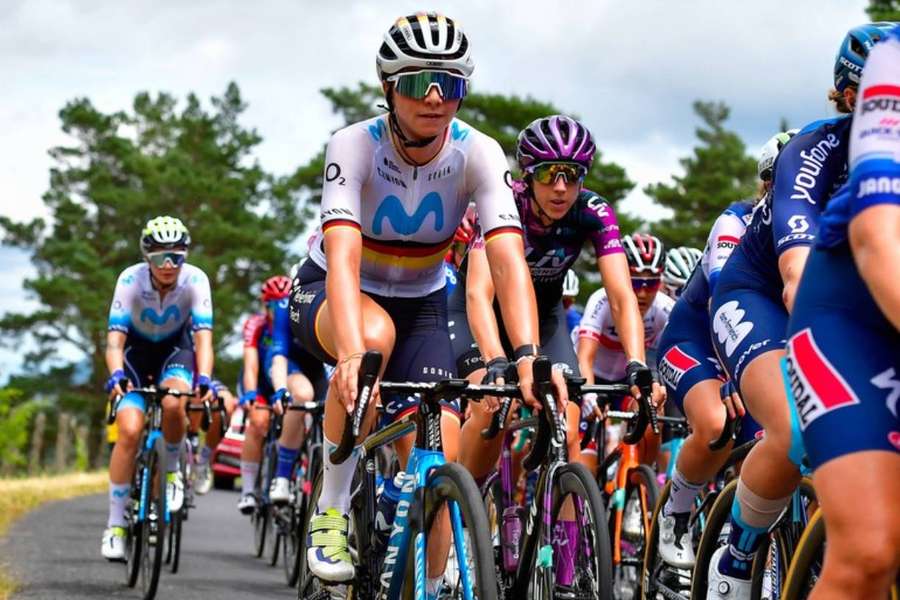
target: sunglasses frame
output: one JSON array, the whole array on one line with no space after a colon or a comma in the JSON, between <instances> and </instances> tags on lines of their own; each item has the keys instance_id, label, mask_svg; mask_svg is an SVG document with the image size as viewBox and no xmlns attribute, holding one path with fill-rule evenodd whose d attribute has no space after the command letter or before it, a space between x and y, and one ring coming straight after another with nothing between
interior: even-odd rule
<instances>
[{"instance_id":1,"label":"sunglasses frame","mask_svg":"<svg viewBox=\"0 0 900 600\"><path fill-rule=\"evenodd\" d=\"M647 288L659 290L662 286L662 277L636 277L632 276L631 278L632 289L636 292L642 289ZM636 287L635 282L640 282Z\"/></svg>"},{"instance_id":2,"label":"sunglasses frame","mask_svg":"<svg viewBox=\"0 0 900 600\"><path fill-rule=\"evenodd\" d=\"M161 251L150 252L146 253L145 258L152 264L158 268L165 268L166 263L170 263L173 268L180 268L186 262L188 251L186 250L159 250ZM177 264L169 255L176 255L181 257L180 264ZM160 255L164 256L162 264L158 264L154 259L155 256L160 256Z\"/></svg>"},{"instance_id":3,"label":"sunglasses frame","mask_svg":"<svg viewBox=\"0 0 900 600\"><path fill-rule=\"evenodd\" d=\"M442 99L446 101L459 100L465 97L468 93L468 88L469 82L468 78L450 73L446 71L430 70L420 70L414 71L404 72L389 76L385 80L392 83L396 92L406 97L421 100L428 96L432 87L436 86ZM460 80L464 83L464 87L462 95L457 97L448 97L440 83L435 81L430 82L424 93L420 96L414 96L406 94L400 91L399 87L399 83L402 78L410 76L416 76L424 73L438 73L454 79Z\"/></svg>"},{"instance_id":4,"label":"sunglasses frame","mask_svg":"<svg viewBox=\"0 0 900 600\"><path fill-rule=\"evenodd\" d=\"M559 176L563 176L567 185L577 183L583 182L589 172L584 166L577 163L558 161L556 162L544 162L530 167L525 171L531 176L533 180L537 181L546 185L550 185L554 184ZM571 167L576 173L575 181L570 181L565 172L558 172L552 175L549 181L542 181L535 176L536 171L544 167L553 168L554 166ZM584 173L579 176L578 173Z\"/></svg>"}]
</instances>

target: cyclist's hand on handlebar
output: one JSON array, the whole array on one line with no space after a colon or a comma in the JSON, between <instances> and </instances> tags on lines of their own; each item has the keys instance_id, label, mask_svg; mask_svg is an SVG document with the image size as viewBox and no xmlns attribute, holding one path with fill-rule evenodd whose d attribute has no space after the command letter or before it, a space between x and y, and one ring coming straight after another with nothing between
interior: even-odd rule
<instances>
[{"instance_id":1,"label":"cyclist's hand on handlebar","mask_svg":"<svg viewBox=\"0 0 900 600\"><path fill-rule=\"evenodd\" d=\"M255 403L258 393L256 390L249 390L243 392L240 397L238 402L238 406L243 407L248 404L252 406L253 403Z\"/></svg>"},{"instance_id":2,"label":"cyclist's hand on handlebar","mask_svg":"<svg viewBox=\"0 0 900 600\"><path fill-rule=\"evenodd\" d=\"M566 406L569 400L568 393L568 386L566 380L566 373L571 371L564 363L558 363L553 365L551 372L551 380L553 384L558 408L562 414L565 414Z\"/></svg>"},{"instance_id":3,"label":"cyclist's hand on handlebar","mask_svg":"<svg viewBox=\"0 0 900 600\"><path fill-rule=\"evenodd\" d=\"M533 369L534 357L529 356L519 360L516 363L516 369L518 374L519 386L523 402L534 410L541 411L541 406L534 393L534 384Z\"/></svg>"},{"instance_id":4,"label":"cyclist's hand on handlebar","mask_svg":"<svg viewBox=\"0 0 900 600\"><path fill-rule=\"evenodd\" d=\"M630 394L636 401L642 397L642 393L638 384L641 379L648 376L650 372L646 364L636 359L631 359L626 366L626 381L630 387Z\"/></svg>"},{"instance_id":5,"label":"cyclist's hand on handlebar","mask_svg":"<svg viewBox=\"0 0 900 600\"><path fill-rule=\"evenodd\" d=\"M745 415L746 411L741 398L731 379L723 384L720 390L720 394L723 404L725 404L729 419L734 420Z\"/></svg>"},{"instance_id":6,"label":"cyclist's hand on handlebar","mask_svg":"<svg viewBox=\"0 0 900 600\"><path fill-rule=\"evenodd\" d=\"M363 354L361 352L350 355L339 360L332 376L332 382L335 386L338 401L344 407L348 414L352 414L357 400L359 373Z\"/></svg>"},{"instance_id":7,"label":"cyclist's hand on handlebar","mask_svg":"<svg viewBox=\"0 0 900 600\"><path fill-rule=\"evenodd\" d=\"M487 362L485 375L482 379L482 384L491 385L503 385L505 382L505 373L509 363L505 357L496 357ZM494 413L499 409L500 403L499 398L492 396L485 396L483 399L483 407L490 413Z\"/></svg>"},{"instance_id":8,"label":"cyclist's hand on handlebar","mask_svg":"<svg viewBox=\"0 0 900 600\"><path fill-rule=\"evenodd\" d=\"M289 391L285 388L281 388L276 391L272 398L273 409L275 410L276 414L283 414L285 407L289 406L292 402L292 398Z\"/></svg>"},{"instance_id":9,"label":"cyclist's hand on handlebar","mask_svg":"<svg viewBox=\"0 0 900 600\"><path fill-rule=\"evenodd\" d=\"M659 384L658 382L654 381L652 385L652 389L651 402L659 413L662 410L667 399L667 392L665 386Z\"/></svg>"},{"instance_id":10,"label":"cyclist's hand on handlebar","mask_svg":"<svg viewBox=\"0 0 900 600\"><path fill-rule=\"evenodd\" d=\"M110 375L105 385L105 389L108 394L108 399L111 401L119 396L123 396L130 390L134 388L130 381L126 378L123 369L118 369ZM121 387L124 380L126 383L125 390Z\"/></svg>"},{"instance_id":11,"label":"cyclist's hand on handlebar","mask_svg":"<svg viewBox=\"0 0 900 600\"><path fill-rule=\"evenodd\" d=\"M206 402L212 400L212 389L211 380L208 375L200 374L197 378L194 388L194 393L200 402Z\"/></svg>"}]
</instances>

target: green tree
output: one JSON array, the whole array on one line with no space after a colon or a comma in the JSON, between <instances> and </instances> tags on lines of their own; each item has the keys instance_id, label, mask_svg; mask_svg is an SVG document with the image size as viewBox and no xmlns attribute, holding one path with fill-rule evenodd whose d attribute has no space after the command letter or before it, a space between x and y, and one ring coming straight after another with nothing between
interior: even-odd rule
<instances>
[{"instance_id":1,"label":"green tree","mask_svg":"<svg viewBox=\"0 0 900 600\"><path fill-rule=\"evenodd\" d=\"M528 97L524 98L486 93L470 93L465 99L459 114L460 118L499 142L511 164L515 164L515 146L518 133L533 120L540 117L565 112L554 105ZM384 98L381 88L361 82L354 87L328 88L322 90L322 94L329 100L335 113L342 117L343 126L370 118L383 112ZM599 193L615 206L634 186L621 166L603 160L602 153L598 152L591 171L585 181L585 186ZM319 203L324 165L324 147L321 153L297 170L289 181L292 187L304 190L314 203ZM583 280L590 280L581 295L586 298L590 291L597 288L596 264L591 250L583 252L576 267ZM638 225L638 220L618 212L622 231L631 231Z\"/></svg>"},{"instance_id":2,"label":"green tree","mask_svg":"<svg viewBox=\"0 0 900 600\"><path fill-rule=\"evenodd\" d=\"M866 12L873 21L900 21L900 0L869 0L869 6L866 8Z\"/></svg>"},{"instance_id":3,"label":"green tree","mask_svg":"<svg viewBox=\"0 0 900 600\"><path fill-rule=\"evenodd\" d=\"M37 274L23 283L40 307L28 313L7 313L0 318L0 331L9 342L31 335L38 349L27 357L27 364L36 369L55 356L60 345L68 344L90 364L90 380L78 390L94 400L86 402L94 423L99 423L104 409L98 394L106 377L104 358L107 310L118 273L139 260L138 233L148 218L164 213L181 217L192 232L193 246L189 260L209 274L213 292L218 349L232 340L236 320L252 306L251 288L262 276L285 271L290 262L289 245L305 227L303 201L288 178L279 179L263 171L251 154L262 138L239 122L245 106L237 86L231 83L222 96L212 98L207 110L193 93L180 105L172 95L139 93L129 111L101 112L86 97L68 102L59 114L63 129L73 143L51 149L50 189L42 197L52 219L18 223L0 216L2 243L29 251Z\"/></svg>"},{"instance_id":4,"label":"green tree","mask_svg":"<svg viewBox=\"0 0 900 600\"><path fill-rule=\"evenodd\" d=\"M756 159L747 155L745 145L737 134L725 128L730 109L723 103L695 101L692 108L703 123L695 132L700 144L695 148L692 155L680 160L684 175L672 175L672 184L658 183L647 186L644 191L659 204L674 211L674 216L654 224L654 232L670 245L686 245L702 248L714 220L730 202L754 196L756 183Z\"/></svg>"}]
</instances>

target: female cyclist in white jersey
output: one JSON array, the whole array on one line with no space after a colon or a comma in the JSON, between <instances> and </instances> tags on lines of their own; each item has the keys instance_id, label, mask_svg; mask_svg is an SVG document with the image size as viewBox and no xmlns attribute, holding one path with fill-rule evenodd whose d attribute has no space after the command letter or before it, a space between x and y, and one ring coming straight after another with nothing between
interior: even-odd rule
<instances>
[{"instance_id":1,"label":"female cyclist in white jersey","mask_svg":"<svg viewBox=\"0 0 900 600\"><path fill-rule=\"evenodd\" d=\"M473 70L468 39L453 21L439 14L419 14L399 19L386 34L376 59L390 113L336 131L327 146L320 227L312 244L310 257L296 273L290 308L295 337L318 358L336 366L326 402L323 490L311 523L307 554L310 570L321 579L333 582L347 581L355 575L347 545L347 515L358 452L341 465L332 464L330 454L342 432L346 415L355 406L361 355L367 350L378 350L385 358L383 376L391 380L430 381L451 377L454 371L448 330L443 259L470 200L474 199L487 242L487 253L498 296L519 361L518 370L524 397L534 405L532 362L537 353L538 334L536 302L524 256L520 224L509 185L506 159L498 143L455 118ZM436 522L429 545L429 588L438 586L451 536ZM460 422L449 405L442 424L446 451L452 459ZM408 398L385 398L385 417L395 419L415 405ZM411 439L396 447L403 464L409 455ZM362 428L367 435L374 419L374 404ZM560 378L558 388L562 403L568 399Z\"/></svg>"}]
</instances>

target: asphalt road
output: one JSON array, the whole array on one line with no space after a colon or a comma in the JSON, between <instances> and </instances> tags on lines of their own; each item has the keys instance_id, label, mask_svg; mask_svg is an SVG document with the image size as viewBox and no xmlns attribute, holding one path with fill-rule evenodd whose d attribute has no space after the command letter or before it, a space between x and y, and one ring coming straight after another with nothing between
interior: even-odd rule
<instances>
[{"instance_id":1,"label":"asphalt road","mask_svg":"<svg viewBox=\"0 0 900 600\"><path fill-rule=\"evenodd\" d=\"M117 563L109 563L100 556L100 540L107 518L107 495L103 494L52 503L30 513L11 528L7 537L0 542L0 559L23 585L12 600L32 600L104 598L140 598L139 590L127 588L124 581L124 565ZM296 598L296 591L286 586L281 563L275 568L251 555L252 532L249 519L240 515L235 508L238 494L213 490L208 495L200 497L185 526L179 572L174 575L164 570L161 574L157 598L187 600L212 598L218 600L257 598Z\"/></svg>"}]
</instances>

